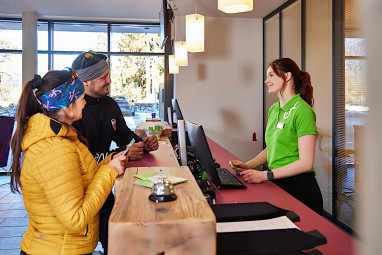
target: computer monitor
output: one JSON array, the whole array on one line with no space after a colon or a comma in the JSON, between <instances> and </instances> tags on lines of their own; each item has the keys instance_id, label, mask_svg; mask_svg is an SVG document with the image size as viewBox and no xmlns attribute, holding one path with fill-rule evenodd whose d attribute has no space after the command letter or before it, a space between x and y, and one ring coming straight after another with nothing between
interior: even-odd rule
<instances>
[{"instance_id":1,"label":"computer monitor","mask_svg":"<svg viewBox=\"0 0 382 255\"><path fill-rule=\"evenodd\" d=\"M179 154L180 160L180 164L183 166L187 166L188 162L187 151L186 137L185 124L185 120L181 119L182 120L178 120L177 126L178 140Z\"/></svg>"},{"instance_id":2,"label":"computer monitor","mask_svg":"<svg viewBox=\"0 0 382 255\"><path fill-rule=\"evenodd\" d=\"M217 172L215 167L214 160L211 153L202 125L186 120L186 125L189 138L192 148L192 150L202 166L204 166L208 179L208 180L218 188L221 186L221 183Z\"/></svg>"},{"instance_id":3,"label":"computer monitor","mask_svg":"<svg viewBox=\"0 0 382 255\"><path fill-rule=\"evenodd\" d=\"M176 118L179 120L183 120L183 116L177 100L178 99L172 99L172 106L173 110L175 113Z\"/></svg>"}]
</instances>

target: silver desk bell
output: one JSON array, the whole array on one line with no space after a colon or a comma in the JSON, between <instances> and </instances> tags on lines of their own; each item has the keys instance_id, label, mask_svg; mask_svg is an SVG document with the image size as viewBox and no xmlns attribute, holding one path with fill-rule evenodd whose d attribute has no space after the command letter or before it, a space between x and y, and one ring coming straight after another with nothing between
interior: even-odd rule
<instances>
[{"instance_id":1,"label":"silver desk bell","mask_svg":"<svg viewBox=\"0 0 382 255\"><path fill-rule=\"evenodd\" d=\"M177 195L175 194L175 190L174 185L170 182L168 181L166 177L162 177L160 182L155 183L152 189L152 192L149 197L150 200L158 203L159 202L166 202L173 201L177 199Z\"/></svg>"}]
</instances>

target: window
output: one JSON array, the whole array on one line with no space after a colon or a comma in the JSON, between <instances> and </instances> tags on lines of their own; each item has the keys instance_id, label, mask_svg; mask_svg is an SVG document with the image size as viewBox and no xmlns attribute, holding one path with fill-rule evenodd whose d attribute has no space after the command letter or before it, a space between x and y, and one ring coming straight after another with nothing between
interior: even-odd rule
<instances>
[{"instance_id":1,"label":"window","mask_svg":"<svg viewBox=\"0 0 382 255\"><path fill-rule=\"evenodd\" d=\"M14 116L15 112L15 106L19 98L21 90L22 68L21 64L22 42L22 25L20 20L0 20L0 115Z\"/></svg>"},{"instance_id":2,"label":"window","mask_svg":"<svg viewBox=\"0 0 382 255\"><path fill-rule=\"evenodd\" d=\"M38 73L43 76L48 70L58 70L70 66L74 60L81 52L92 50L107 55L110 66L110 73L112 80L110 87L112 97L119 98L125 98L125 102L119 106L126 108L123 112L125 116L130 116L134 112L150 114L155 111L158 115L159 93L160 87L164 82L164 52L160 48L160 29L159 24L147 24L133 23L135 24L96 22L74 22L43 20L38 20ZM22 25L21 20L0 20L0 93L1 107L0 114L12 114L13 107L18 101L21 90L21 73L22 63L21 59L22 47Z\"/></svg>"},{"instance_id":3,"label":"window","mask_svg":"<svg viewBox=\"0 0 382 255\"><path fill-rule=\"evenodd\" d=\"M368 96L366 84L366 52L365 48L366 42L364 38L359 38L345 37L345 116L344 114L345 134L344 153L339 153L338 156L343 157L343 167L339 167L338 183L338 218L353 229L355 229L357 224L359 199L357 191L359 187L359 175L358 158L360 142L360 136L362 136L362 127L365 126L367 116L369 111ZM346 37L350 34L345 32Z\"/></svg>"},{"instance_id":4,"label":"window","mask_svg":"<svg viewBox=\"0 0 382 255\"><path fill-rule=\"evenodd\" d=\"M359 217L359 196L358 192L359 186L359 148L362 135L369 109L368 100L368 91L366 85L366 41L361 35L359 18L361 11L354 0L344 0L341 5L344 18L343 29L336 34L337 41L336 48L337 55L334 56L339 66L335 74L339 81L336 85L335 110L335 131L336 135L335 140L335 172L336 176L335 180L336 192L334 193L336 200L334 213L334 217L344 224L348 228L353 231L357 232L357 220Z\"/></svg>"}]
</instances>

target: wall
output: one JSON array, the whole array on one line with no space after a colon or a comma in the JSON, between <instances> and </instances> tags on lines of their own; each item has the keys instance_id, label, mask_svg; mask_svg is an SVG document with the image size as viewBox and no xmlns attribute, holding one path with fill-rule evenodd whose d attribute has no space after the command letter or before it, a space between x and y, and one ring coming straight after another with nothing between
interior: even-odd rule
<instances>
[{"instance_id":1,"label":"wall","mask_svg":"<svg viewBox=\"0 0 382 255\"><path fill-rule=\"evenodd\" d=\"M202 124L207 135L242 160L246 161L252 158L262 150L263 138L263 125L262 121L263 101L262 53L262 19L223 18L205 17L205 53L189 53L189 66L180 68L180 73L175 75L175 95L182 110L184 118ZM176 39L185 39L180 30L184 25L182 21L183 17L177 17L176 28ZM253 132L257 133L257 141L252 141Z\"/></svg>"}]
</instances>

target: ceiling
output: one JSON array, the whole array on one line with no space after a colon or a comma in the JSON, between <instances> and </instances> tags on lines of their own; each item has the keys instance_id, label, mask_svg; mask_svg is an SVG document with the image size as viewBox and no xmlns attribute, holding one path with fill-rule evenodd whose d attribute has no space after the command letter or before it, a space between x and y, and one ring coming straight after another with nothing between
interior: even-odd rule
<instances>
[{"instance_id":1,"label":"ceiling","mask_svg":"<svg viewBox=\"0 0 382 255\"><path fill-rule=\"evenodd\" d=\"M60 19L104 21L118 21L159 22L159 13L161 4L163 0L0 0L0 17L21 17L22 10L29 10L36 11L40 18L51 19ZM263 18L288 0L254 0L254 10L250 12L235 14L227 14L222 12L217 9L217 0L173 0L174 4L175 14L177 16L189 14L197 12L207 17L225 17L248 18Z\"/></svg>"}]
</instances>

